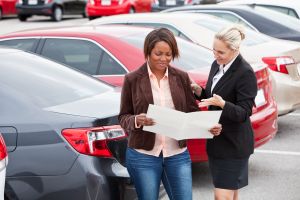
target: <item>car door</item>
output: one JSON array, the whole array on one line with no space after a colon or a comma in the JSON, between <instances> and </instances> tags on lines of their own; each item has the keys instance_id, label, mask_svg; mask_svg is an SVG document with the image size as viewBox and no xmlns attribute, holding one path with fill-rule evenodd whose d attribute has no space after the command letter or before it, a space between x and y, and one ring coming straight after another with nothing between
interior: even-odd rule
<instances>
[{"instance_id":1,"label":"car door","mask_svg":"<svg viewBox=\"0 0 300 200\"><path fill-rule=\"evenodd\" d=\"M151 6L152 0L136 0L135 2L134 0L134 5L136 9L136 12L150 12L151 10Z\"/></svg>"},{"instance_id":2,"label":"car door","mask_svg":"<svg viewBox=\"0 0 300 200\"><path fill-rule=\"evenodd\" d=\"M43 42L44 42L42 49L38 53L43 56L77 69L88 74L93 75L98 78L111 84L118 86L122 85L123 80L123 76L128 72L121 62L113 55L102 46L94 41L86 39L78 38L45 38Z\"/></svg>"}]
</instances>

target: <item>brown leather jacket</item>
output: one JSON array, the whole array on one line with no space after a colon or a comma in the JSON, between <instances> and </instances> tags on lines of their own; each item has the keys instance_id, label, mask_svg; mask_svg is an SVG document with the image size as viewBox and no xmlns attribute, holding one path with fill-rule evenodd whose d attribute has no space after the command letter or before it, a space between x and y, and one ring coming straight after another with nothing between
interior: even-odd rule
<instances>
[{"instance_id":1,"label":"brown leather jacket","mask_svg":"<svg viewBox=\"0 0 300 200\"><path fill-rule=\"evenodd\" d=\"M132 148L148 150L152 150L154 146L155 140L155 134L150 132L144 131L140 128L135 128L135 115L142 113L147 113L148 105L153 103L153 98L150 81L147 69L147 65L145 62L140 68L135 71L130 73L125 76L124 82L122 90L120 110L119 117L120 124L125 131L129 134L129 142L128 146ZM172 97L175 109L184 112L190 112L199 111L197 104L190 85L190 80L187 73L173 67L169 67L168 72L169 83ZM183 141L178 141L181 148L186 146L186 140L181 140Z\"/></svg>"}]
</instances>

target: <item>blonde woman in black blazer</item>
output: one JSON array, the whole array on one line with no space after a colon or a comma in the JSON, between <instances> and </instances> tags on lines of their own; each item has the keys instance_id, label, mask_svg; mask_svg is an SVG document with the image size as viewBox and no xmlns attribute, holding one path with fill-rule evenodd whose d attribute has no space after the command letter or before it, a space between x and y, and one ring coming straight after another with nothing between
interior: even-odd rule
<instances>
[{"instance_id":1,"label":"blonde woman in black blazer","mask_svg":"<svg viewBox=\"0 0 300 200\"><path fill-rule=\"evenodd\" d=\"M243 58L239 52L240 43L245 37L242 27L236 26L232 26L222 30L215 35L213 47L213 51L215 58L210 71L206 88L204 89L193 83L192 87L202 106L209 106L209 110L223 110L221 115L220 122L223 128L220 134L212 139L207 141L207 151L209 159L209 164L215 188L214 192L216 200L238 200L238 189L248 185L248 164L249 156L254 152L254 141L253 132L250 120L255 97L257 93L257 80L252 68Z\"/></svg>"}]
</instances>

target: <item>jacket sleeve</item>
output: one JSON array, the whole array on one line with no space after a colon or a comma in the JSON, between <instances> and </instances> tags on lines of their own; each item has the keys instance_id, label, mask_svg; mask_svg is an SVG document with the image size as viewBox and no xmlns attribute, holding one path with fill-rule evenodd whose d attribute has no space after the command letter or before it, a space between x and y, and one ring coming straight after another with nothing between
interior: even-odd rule
<instances>
[{"instance_id":1,"label":"jacket sleeve","mask_svg":"<svg viewBox=\"0 0 300 200\"><path fill-rule=\"evenodd\" d=\"M206 99L207 98L205 88L204 88L200 86L202 89L200 96L199 96L195 94L194 95L197 100L201 101L202 99Z\"/></svg>"},{"instance_id":2,"label":"jacket sleeve","mask_svg":"<svg viewBox=\"0 0 300 200\"><path fill-rule=\"evenodd\" d=\"M186 91L185 90L186 96L186 101L188 105L188 111L190 112L199 111L199 108L196 102L196 100L195 96L196 96L193 92L190 85L190 80L188 74L186 73L185 83L186 83L185 89Z\"/></svg>"},{"instance_id":3,"label":"jacket sleeve","mask_svg":"<svg viewBox=\"0 0 300 200\"><path fill-rule=\"evenodd\" d=\"M126 132L130 132L130 131L135 129L135 118L133 104L132 95L132 91L131 84L129 80L127 75L125 75L124 83L122 89L121 95L120 112L118 118L121 126Z\"/></svg>"},{"instance_id":4,"label":"jacket sleeve","mask_svg":"<svg viewBox=\"0 0 300 200\"><path fill-rule=\"evenodd\" d=\"M255 98L257 94L257 82L256 77L253 71L249 70L248 69L241 77L237 83L235 92L236 94L236 104L226 101L225 105L223 109L222 115L232 121L237 122L243 122L247 120L252 114L252 106L253 108Z\"/></svg>"}]
</instances>

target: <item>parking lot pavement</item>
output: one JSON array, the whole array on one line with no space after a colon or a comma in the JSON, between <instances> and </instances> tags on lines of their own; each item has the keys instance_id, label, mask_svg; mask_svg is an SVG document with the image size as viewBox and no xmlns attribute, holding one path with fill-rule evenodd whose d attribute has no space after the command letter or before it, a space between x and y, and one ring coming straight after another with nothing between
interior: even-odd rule
<instances>
[{"instance_id":1,"label":"parking lot pavement","mask_svg":"<svg viewBox=\"0 0 300 200\"><path fill-rule=\"evenodd\" d=\"M5 19L0 20L0 34L4 34L8 33L22 30L38 28L47 27L70 26L68 25L80 25L85 23L89 21L88 20L87 18L83 18L80 16L74 15L76 16L68 16L64 17L62 21L58 22L55 22L51 21L50 17L40 16L34 16L30 18L25 22L21 22L15 17L3 18Z\"/></svg>"}]
</instances>

